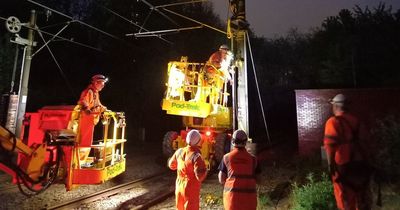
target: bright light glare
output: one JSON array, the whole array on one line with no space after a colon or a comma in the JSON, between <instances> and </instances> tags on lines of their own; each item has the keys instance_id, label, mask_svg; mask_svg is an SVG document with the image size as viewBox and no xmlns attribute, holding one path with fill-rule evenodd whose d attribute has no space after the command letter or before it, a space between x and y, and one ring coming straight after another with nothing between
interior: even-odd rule
<instances>
[{"instance_id":1,"label":"bright light glare","mask_svg":"<svg viewBox=\"0 0 400 210\"><path fill-rule=\"evenodd\" d=\"M168 83L171 89L170 90L170 95L173 97L180 96L181 92L181 88L183 87L184 81L185 76L183 72L177 68L176 69L176 65L173 65L170 70L170 74L169 78Z\"/></svg>"},{"instance_id":2,"label":"bright light glare","mask_svg":"<svg viewBox=\"0 0 400 210\"><path fill-rule=\"evenodd\" d=\"M221 63L221 67L220 69L223 73L225 77L225 79L231 80L229 79L231 79L231 75L229 73L229 67L233 58L233 55L229 50L226 56L226 60L225 58Z\"/></svg>"}]
</instances>

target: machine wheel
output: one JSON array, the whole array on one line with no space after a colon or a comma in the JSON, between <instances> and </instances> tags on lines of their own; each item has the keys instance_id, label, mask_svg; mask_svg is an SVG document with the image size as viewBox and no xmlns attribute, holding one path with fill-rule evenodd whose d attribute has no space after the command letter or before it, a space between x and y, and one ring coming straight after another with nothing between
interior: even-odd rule
<instances>
[{"instance_id":1,"label":"machine wheel","mask_svg":"<svg viewBox=\"0 0 400 210\"><path fill-rule=\"evenodd\" d=\"M174 131L168 131L164 136L162 146L163 151L163 155L168 158L172 156L174 152L173 145L172 145L174 140L178 137L178 133Z\"/></svg>"},{"instance_id":2,"label":"machine wheel","mask_svg":"<svg viewBox=\"0 0 400 210\"><path fill-rule=\"evenodd\" d=\"M214 158L217 165L217 168L222 159L224 155L230 151L230 142L226 133L220 133L216 136L215 141L215 149L214 147L215 154Z\"/></svg>"}]
</instances>

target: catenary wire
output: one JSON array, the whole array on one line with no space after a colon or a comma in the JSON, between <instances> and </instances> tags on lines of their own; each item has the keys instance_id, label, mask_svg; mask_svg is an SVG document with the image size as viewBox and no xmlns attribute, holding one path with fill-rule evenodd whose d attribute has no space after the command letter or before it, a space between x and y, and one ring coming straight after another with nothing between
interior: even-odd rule
<instances>
[{"instance_id":1,"label":"catenary wire","mask_svg":"<svg viewBox=\"0 0 400 210\"><path fill-rule=\"evenodd\" d=\"M124 40L116 36L102 30L98 28L84 22L73 18L73 17L67 15L54 9L48 7L44 5L39 3L32 0L25 0L31 3L53 12L67 18L71 20L74 20L74 22L80 23L80 24L92 29L110 37L115 39L119 41L125 42Z\"/></svg>"},{"instance_id":2,"label":"catenary wire","mask_svg":"<svg viewBox=\"0 0 400 210\"><path fill-rule=\"evenodd\" d=\"M140 29L142 29L146 31L146 32L150 32L150 31L135 23L131 20L130 20L114 11L106 7L99 5L101 7L112 14L122 19L139 28ZM159 38L166 42L170 44L174 44L170 41L165 39L166 38L160 37Z\"/></svg>"},{"instance_id":3,"label":"catenary wire","mask_svg":"<svg viewBox=\"0 0 400 210\"><path fill-rule=\"evenodd\" d=\"M89 45L74 41L70 39L57 35L51 33L46 31L35 28L30 27L27 25L22 24L21 26L37 31L39 31L44 34L52 36L56 36L55 37L60 39L60 40L69 42L83 47L98 51L99 52L106 52L100 49ZM7 19L8 18L1 17L0 15L0 19L6 21Z\"/></svg>"},{"instance_id":4,"label":"catenary wire","mask_svg":"<svg viewBox=\"0 0 400 210\"><path fill-rule=\"evenodd\" d=\"M58 68L61 75L65 81L67 85L71 92L72 96L76 96L76 95L73 89L60 65L54 55L52 51L48 45L47 44L45 45L53 59ZM43 36L43 34L39 31L41 30L38 30L38 34L39 34L44 43L46 43L46 41Z\"/></svg>"},{"instance_id":5,"label":"catenary wire","mask_svg":"<svg viewBox=\"0 0 400 210\"><path fill-rule=\"evenodd\" d=\"M188 17L180 14L171 10L164 8L162 9L168 12L183 18L199 24L201 25L209 28L224 34L228 34L224 31L219 29L206 24Z\"/></svg>"},{"instance_id":6,"label":"catenary wire","mask_svg":"<svg viewBox=\"0 0 400 210\"><path fill-rule=\"evenodd\" d=\"M255 65L254 66L254 61L252 51L249 35L247 31L246 32L246 36L249 47L249 51L252 64L254 76L255 78L256 87L258 94L258 96L260 103L263 119L264 124L266 131L268 143L271 144L271 140L270 137L266 120L266 116L264 111L263 104L261 96L258 82Z\"/></svg>"}]
</instances>

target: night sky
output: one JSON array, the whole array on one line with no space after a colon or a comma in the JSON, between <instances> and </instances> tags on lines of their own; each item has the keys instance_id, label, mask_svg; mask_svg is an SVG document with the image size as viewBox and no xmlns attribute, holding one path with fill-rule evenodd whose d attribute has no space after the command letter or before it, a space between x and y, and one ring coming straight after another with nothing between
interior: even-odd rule
<instances>
[{"instance_id":1,"label":"night sky","mask_svg":"<svg viewBox=\"0 0 400 210\"><path fill-rule=\"evenodd\" d=\"M386 0L384 1L374 0L309 0L293 1L295 0L246 0L246 11L247 19L257 36L263 36L268 38L272 38L276 35L284 35L291 28L297 28L301 32L307 32L311 28L318 27L326 17L337 15L340 10L345 8L351 10L356 4L363 8L367 6L371 9L379 5L379 2L383 2L388 6L392 5L393 11L400 9L400 0ZM226 19L227 15L227 10L228 0L210 0L214 5L216 11L222 19Z\"/></svg>"}]
</instances>

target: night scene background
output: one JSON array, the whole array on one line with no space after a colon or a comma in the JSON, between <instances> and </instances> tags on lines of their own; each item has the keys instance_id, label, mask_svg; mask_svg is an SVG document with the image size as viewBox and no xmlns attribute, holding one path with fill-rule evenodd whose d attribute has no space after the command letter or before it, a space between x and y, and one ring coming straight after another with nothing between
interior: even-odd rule
<instances>
[{"instance_id":1,"label":"night scene background","mask_svg":"<svg viewBox=\"0 0 400 210\"><path fill-rule=\"evenodd\" d=\"M187 55L192 62L205 62L211 54L222 44L229 43L226 35L206 27L165 34L161 36L137 37L127 35L140 32L164 30L198 26L198 24L162 10L151 10L149 6L142 1L120 0L38 0L33 2L18 0L5 0L0 3L0 23L4 25L6 17L15 16L22 22L28 22L31 9L35 9L37 13L37 27L42 31L43 39L48 40L69 22L68 26L49 45L51 52L45 47L34 55L31 66L27 107L27 112L33 112L44 106L51 105L75 105L80 93L88 84L92 75L100 73L109 77L109 81L101 93L101 102L114 111L125 111L127 118L127 138L131 142L135 142L136 129L144 128L146 133L146 141L160 142L166 131L181 129L181 118L177 116L169 116L161 110L160 104L165 90L168 62ZM400 83L400 6L378 1L373 4L356 4L338 9L336 14L328 14L313 26L290 27L275 31L271 28L266 32L260 29L260 25L270 23L257 14L269 14L266 10L251 11L256 5L247 6L247 14L250 26L250 40L267 122L272 142L276 143L288 141L296 145L297 138L295 89L366 88L398 88ZM173 11L222 30L226 30L226 19L221 1L215 5L211 2L195 3L169 7ZM0 29L0 92L5 93L18 91L19 68L17 68L16 83L12 91L10 87L15 57L16 46L8 40L13 36L3 25ZM249 105L251 126L250 133L256 142L266 142L265 131L253 73L249 70ZM163 5L185 1L153 0L149 2L153 5ZM45 44L39 34L35 32L35 39L38 43L33 52ZM46 13L46 9L32 2L40 3L59 12ZM23 27L20 33L20 37L26 37L27 28ZM22 49L17 63L21 65ZM274 24L279 25L279 15ZM252 19L256 23L253 29ZM281 12L280 17L284 16L285 12ZM265 4L269 1L261 1Z\"/></svg>"}]
</instances>

